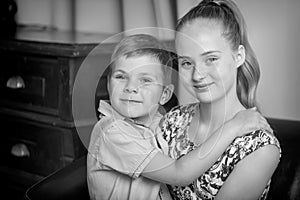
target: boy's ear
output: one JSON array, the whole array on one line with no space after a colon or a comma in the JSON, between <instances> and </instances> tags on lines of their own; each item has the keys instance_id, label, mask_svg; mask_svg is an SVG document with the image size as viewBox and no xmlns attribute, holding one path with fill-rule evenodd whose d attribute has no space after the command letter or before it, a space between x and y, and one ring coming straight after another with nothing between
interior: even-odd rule
<instances>
[{"instance_id":1,"label":"boy's ear","mask_svg":"<svg viewBox=\"0 0 300 200\"><path fill-rule=\"evenodd\" d=\"M170 85L165 86L161 96L160 101L159 100L160 105L163 105L168 102L171 98L174 91L174 85L172 84L168 84Z\"/></svg>"},{"instance_id":2,"label":"boy's ear","mask_svg":"<svg viewBox=\"0 0 300 200\"><path fill-rule=\"evenodd\" d=\"M108 75L107 80L107 86L108 98L110 99L112 92L111 90L110 92L110 78Z\"/></svg>"},{"instance_id":3,"label":"boy's ear","mask_svg":"<svg viewBox=\"0 0 300 200\"><path fill-rule=\"evenodd\" d=\"M236 57L237 67L237 68L241 66L243 63L244 65L245 59L245 47L243 45L239 45Z\"/></svg>"},{"instance_id":4,"label":"boy's ear","mask_svg":"<svg viewBox=\"0 0 300 200\"><path fill-rule=\"evenodd\" d=\"M107 88L108 94L110 92L109 89L110 88L109 77L107 80Z\"/></svg>"}]
</instances>

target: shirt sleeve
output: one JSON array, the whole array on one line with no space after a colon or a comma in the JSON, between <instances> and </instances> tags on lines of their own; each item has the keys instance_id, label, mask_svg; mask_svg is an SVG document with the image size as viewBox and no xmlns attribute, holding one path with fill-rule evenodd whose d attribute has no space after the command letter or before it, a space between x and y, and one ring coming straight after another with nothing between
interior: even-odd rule
<instances>
[{"instance_id":1,"label":"shirt sleeve","mask_svg":"<svg viewBox=\"0 0 300 200\"><path fill-rule=\"evenodd\" d=\"M99 138L98 143L99 141L97 160L103 164L121 173L126 174L130 176L135 178L139 176L140 174L149 163L159 150L155 146L152 142L156 140L152 137L145 137L136 129L131 125L122 120L111 120L104 128L99 130L100 131Z\"/></svg>"}]
</instances>

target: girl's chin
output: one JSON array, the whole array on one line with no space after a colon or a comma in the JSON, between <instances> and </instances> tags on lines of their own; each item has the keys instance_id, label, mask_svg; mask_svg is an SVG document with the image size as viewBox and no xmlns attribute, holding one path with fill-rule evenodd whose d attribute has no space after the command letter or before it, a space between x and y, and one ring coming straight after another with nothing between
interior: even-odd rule
<instances>
[{"instance_id":1,"label":"girl's chin","mask_svg":"<svg viewBox=\"0 0 300 200\"><path fill-rule=\"evenodd\" d=\"M212 103L213 101L213 99L210 94L197 93L195 96L196 99L201 103Z\"/></svg>"}]
</instances>

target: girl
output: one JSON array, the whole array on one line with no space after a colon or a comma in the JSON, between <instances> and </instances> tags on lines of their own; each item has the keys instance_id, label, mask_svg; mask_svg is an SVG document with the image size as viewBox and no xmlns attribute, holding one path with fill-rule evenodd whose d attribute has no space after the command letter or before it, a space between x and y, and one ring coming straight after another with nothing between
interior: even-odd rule
<instances>
[{"instance_id":1,"label":"girl","mask_svg":"<svg viewBox=\"0 0 300 200\"><path fill-rule=\"evenodd\" d=\"M213 138L214 132L222 126L224 120L230 119L239 112L255 106L255 93L259 78L259 65L248 41L243 17L234 2L230 0L203 0L180 19L177 26L176 41L176 49L179 59L179 73L188 90L198 99L198 103L180 106L174 109L167 114L161 126L162 135L168 146L166 154L177 160ZM267 131L258 129L250 133L235 139L213 165L202 175L189 185L180 187L173 183L170 188L173 199L220 199L224 200L245 199L265 199L270 185L270 179L279 162L280 156L280 148L279 143L275 136ZM223 132L220 139L225 138L227 133ZM186 122L182 127L182 121Z\"/></svg>"}]
</instances>

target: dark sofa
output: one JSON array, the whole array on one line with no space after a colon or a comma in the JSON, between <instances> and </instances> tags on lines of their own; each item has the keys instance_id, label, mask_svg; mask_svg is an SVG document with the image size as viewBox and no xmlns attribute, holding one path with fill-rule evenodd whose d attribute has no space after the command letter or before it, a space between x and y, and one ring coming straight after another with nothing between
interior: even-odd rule
<instances>
[{"instance_id":1,"label":"dark sofa","mask_svg":"<svg viewBox=\"0 0 300 200\"><path fill-rule=\"evenodd\" d=\"M280 163L273 176L270 191L267 199L293 200L300 199L300 121L284 120L280 119L268 118L268 120L274 130L274 133L280 141L282 150L282 155ZM73 199L81 199L79 200L89 199L86 180L86 158L85 156L66 167L50 175L27 190L24 198L32 200L42 199L44 200Z\"/></svg>"}]
</instances>

